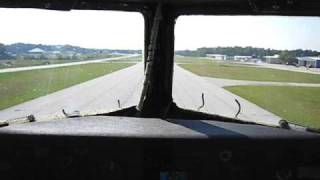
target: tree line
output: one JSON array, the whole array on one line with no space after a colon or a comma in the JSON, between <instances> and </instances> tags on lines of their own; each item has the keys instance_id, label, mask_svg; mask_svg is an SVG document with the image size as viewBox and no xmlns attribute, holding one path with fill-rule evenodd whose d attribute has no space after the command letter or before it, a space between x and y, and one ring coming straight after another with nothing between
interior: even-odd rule
<instances>
[{"instance_id":1,"label":"tree line","mask_svg":"<svg viewBox=\"0 0 320 180\"><path fill-rule=\"evenodd\" d=\"M71 52L83 54L85 55L90 54L95 54L104 55L116 53L130 54L139 53L141 54L143 52L140 50L116 49L99 49L85 48L77 46L67 45L50 45L38 44L20 43L16 43L8 45L6 45L0 42L0 60L7 59L14 59L20 55L28 54L29 50L36 48L39 48L47 52L55 52L53 51L59 52L62 54L64 53ZM17 55L15 57L11 56L13 54Z\"/></svg>"},{"instance_id":2,"label":"tree line","mask_svg":"<svg viewBox=\"0 0 320 180\"><path fill-rule=\"evenodd\" d=\"M0 43L0 59L5 58L9 57L8 56L6 53L6 48L4 44Z\"/></svg>"},{"instance_id":3,"label":"tree line","mask_svg":"<svg viewBox=\"0 0 320 180\"><path fill-rule=\"evenodd\" d=\"M267 48L263 48L249 47L251 46L245 47L235 46L233 47L205 47L199 48L195 50L186 50L176 51L176 55L189 56L205 57L207 53L208 54L223 54L229 56L234 56L238 55L243 56L251 56L259 58L263 58L263 56L272 56L277 54L281 56L292 57L314 56L319 56L320 52L312 50L305 50L301 49L291 50L279 50Z\"/></svg>"}]
</instances>

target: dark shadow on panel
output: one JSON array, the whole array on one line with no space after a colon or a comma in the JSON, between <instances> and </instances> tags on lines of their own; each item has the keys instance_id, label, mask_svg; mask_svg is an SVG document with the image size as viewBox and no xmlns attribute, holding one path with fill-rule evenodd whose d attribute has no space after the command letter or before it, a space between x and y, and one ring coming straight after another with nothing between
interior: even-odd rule
<instances>
[{"instance_id":1,"label":"dark shadow on panel","mask_svg":"<svg viewBox=\"0 0 320 180\"><path fill-rule=\"evenodd\" d=\"M209 137L214 137L219 138L217 137L230 138L241 138L241 139L245 138L249 138L249 137L239 133L223 128L219 127L209 123L198 120L199 121L191 120L171 120L173 121L168 121L170 122L187 128L200 133L204 134Z\"/></svg>"}]
</instances>

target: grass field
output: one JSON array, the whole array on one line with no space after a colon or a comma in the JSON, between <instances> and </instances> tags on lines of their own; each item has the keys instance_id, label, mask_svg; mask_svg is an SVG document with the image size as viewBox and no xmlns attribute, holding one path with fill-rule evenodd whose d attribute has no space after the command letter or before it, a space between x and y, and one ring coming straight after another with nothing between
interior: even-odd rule
<instances>
[{"instance_id":1,"label":"grass field","mask_svg":"<svg viewBox=\"0 0 320 180\"><path fill-rule=\"evenodd\" d=\"M100 56L94 57L96 56L89 57L91 56L86 57L83 55L84 57L79 58L81 59L59 59L61 60L55 59L50 59L46 60L42 59L34 60L29 59L19 60L0 60L0 69L9 68L25 67L30 66L36 66L52 64L61 64L66 63L83 61L95 59L111 58L121 56L119 55L106 55L99 57Z\"/></svg>"},{"instance_id":2,"label":"grass field","mask_svg":"<svg viewBox=\"0 0 320 180\"><path fill-rule=\"evenodd\" d=\"M312 127L320 128L320 88L304 87L296 87L262 86L233 86L229 87L224 87L229 91L242 97L273 113L291 122Z\"/></svg>"},{"instance_id":3,"label":"grass field","mask_svg":"<svg viewBox=\"0 0 320 180\"><path fill-rule=\"evenodd\" d=\"M182 67L192 72L201 76L220 78L228 79L243 80L262 81L285 82L315 83L320 83L320 75L289 71L272 69L266 68L261 68L250 65L244 65L232 63L227 63L220 61L215 61L204 58L188 57L176 57L176 62Z\"/></svg>"},{"instance_id":4,"label":"grass field","mask_svg":"<svg viewBox=\"0 0 320 180\"><path fill-rule=\"evenodd\" d=\"M120 59L109 61L106 62L119 62L124 63L122 62L136 63L142 61L142 55L138 55L138 56L131 57Z\"/></svg>"},{"instance_id":5,"label":"grass field","mask_svg":"<svg viewBox=\"0 0 320 180\"><path fill-rule=\"evenodd\" d=\"M67 60L1 60L0 63L0 69L9 68L24 67L31 66L35 66L51 64L58 64L70 62L74 62L75 61Z\"/></svg>"},{"instance_id":6,"label":"grass field","mask_svg":"<svg viewBox=\"0 0 320 180\"><path fill-rule=\"evenodd\" d=\"M96 63L63 67L57 68L36 70L15 72L7 73L0 73L0 110L38 97L43 96L48 94L80 83L124 68L135 64L131 63Z\"/></svg>"},{"instance_id":7,"label":"grass field","mask_svg":"<svg viewBox=\"0 0 320 180\"><path fill-rule=\"evenodd\" d=\"M179 64L189 64L189 63L193 64L197 63L195 64L203 64L212 62L213 61L207 58L201 57L193 57L183 56L185 57L181 56L175 56L175 62Z\"/></svg>"}]
</instances>

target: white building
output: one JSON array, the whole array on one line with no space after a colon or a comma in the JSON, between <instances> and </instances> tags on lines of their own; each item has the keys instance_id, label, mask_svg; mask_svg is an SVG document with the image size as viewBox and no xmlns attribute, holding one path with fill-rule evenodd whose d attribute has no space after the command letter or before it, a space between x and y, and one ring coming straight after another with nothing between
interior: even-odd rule
<instances>
[{"instance_id":1,"label":"white building","mask_svg":"<svg viewBox=\"0 0 320 180\"><path fill-rule=\"evenodd\" d=\"M276 54L272 56L264 56L265 61L270 64L281 64L281 61L279 57L281 57L277 54Z\"/></svg>"},{"instance_id":2,"label":"white building","mask_svg":"<svg viewBox=\"0 0 320 180\"><path fill-rule=\"evenodd\" d=\"M35 48L30 50L27 52L34 54L32 53L39 54L47 52L39 48Z\"/></svg>"},{"instance_id":3,"label":"white building","mask_svg":"<svg viewBox=\"0 0 320 180\"><path fill-rule=\"evenodd\" d=\"M39 48L36 48L29 50L27 56L33 58L37 59L41 58L41 57L46 51L43 50Z\"/></svg>"},{"instance_id":4,"label":"white building","mask_svg":"<svg viewBox=\"0 0 320 180\"><path fill-rule=\"evenodd\" d=\"M218 54L206 54L206 56L211 58L215 60L227 60L227 56L226 55Z\"/></svg>"},{"instance_id":5,"label":"white building","mask_svg":"<svg viewBox=\"0 0 320 180\"><path fill-rule=\"evenodd\" d=\"M236 55L238 56L234 56L234 60L237 61L248 61L252 59L252 56L240 56Z\"/></svg>"},{"instance_id":6,"label":"white building","mask_svg":"<svg viewBox=\"0 0 320 180\"><path fill-rule=\"evenodd\" d=\"M299 66L303 66L313 68L320 68L320 57L297 57Z\"/></svg>"},{"instance_id":7,"label":"white building","mask_svg":"<svg viewBox=\"0 0 320 180\"><path fill-rule=\"evenodd\" d=\"M61 52L59 51L49 51L51 52L47 52L45 56L49 59L58 59L59 55Z\"/></svg>"}]
</instances>

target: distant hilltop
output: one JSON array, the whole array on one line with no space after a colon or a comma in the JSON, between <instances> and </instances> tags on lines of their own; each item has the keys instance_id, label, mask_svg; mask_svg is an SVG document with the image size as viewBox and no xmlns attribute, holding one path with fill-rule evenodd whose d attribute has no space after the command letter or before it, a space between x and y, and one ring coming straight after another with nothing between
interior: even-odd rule
<instances>
[{"instance_id":1,"label":"distant hilltop","mask_svg":"<svg viewBox=\"0 0 320 180\"><path fill-rule=\"evenodd\" d=\"M115 49L101 49L83 48L78 46L66 45L48 45L38 44L20 43L16 43L8 45L5 45L0 43L0 59L4 59L13 58L20 56L24 56L30 54L45 54L43 55L50 54L63 54L70 55L103 54L141 54L142 50L137 50Z\"/></svg>"}]
</instances>

